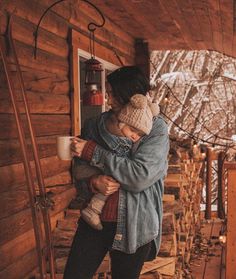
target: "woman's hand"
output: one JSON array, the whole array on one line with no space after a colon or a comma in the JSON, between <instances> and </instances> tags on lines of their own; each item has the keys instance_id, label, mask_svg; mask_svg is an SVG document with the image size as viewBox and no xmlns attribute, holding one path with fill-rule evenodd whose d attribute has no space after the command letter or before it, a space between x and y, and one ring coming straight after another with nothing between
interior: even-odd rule
<instances>
[{"instance_id":1,"label":"woman's hand","mask_svg":"<svg viewBox=\"0 0 236 279\"><path fill-rule=\"evenodd\" d=\"M97 190L101 193L106 196L110 195L117 191L120 187L120 183L115 180L110 176L104 175L100 175L96 176L93 176L90 181L91 185Z\"/></svg>"},{"instance_id":2,"label":"woman's hand","mask_svg":"<svg viewBox=\"0 0 236 279\"><path fill-rule=\"evenodd\" d=\"M72 140L71 147L72 155L74 156L81 157L85 144L86 146L87 141L80 138L73 138Z\"/></svg>"}]
</instances>

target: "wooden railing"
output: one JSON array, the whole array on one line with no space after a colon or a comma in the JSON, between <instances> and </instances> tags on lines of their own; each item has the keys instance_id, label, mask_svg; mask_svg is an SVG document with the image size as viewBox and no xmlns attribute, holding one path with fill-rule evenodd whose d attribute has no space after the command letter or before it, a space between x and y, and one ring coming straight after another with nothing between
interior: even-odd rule
<instances>
[{"instance_id":1,"label":"wooden railing","mask_svg":"<svg viewBox=\"0 0 236 279\"><path fill-rule=\"evenodd\" d=\"M236 277L236 162L227 162L224 164L224 168L227 172L227 225L226 238L227 236L226 247L226 278L229 279L235 279Z\"/></svg>"}]
</instances>

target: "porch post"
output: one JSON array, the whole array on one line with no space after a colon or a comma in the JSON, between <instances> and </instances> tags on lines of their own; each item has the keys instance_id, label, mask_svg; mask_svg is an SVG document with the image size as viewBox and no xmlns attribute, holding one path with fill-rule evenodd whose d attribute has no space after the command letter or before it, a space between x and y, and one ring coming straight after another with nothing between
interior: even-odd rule
<instances>
[{"instance_id":1,"label":"porch post","mask_svg":"<svg viewBox=\"0 0 236 279\"><path fill-rule=\"evenodd\" d=\"M222 150L218 155L218 207L217 205L218 216L219 218L224 219L225 217L225 191L224 174L224 160L225 154Z\"/></svg>"},{"instance_id":2,"label":"porch post","mask_svg":"<svg viewBox=\"0 0 236 279\"><path fill-rule=\"evenodd\" d=\"M150 56L148 42L147 42L142 39L136 39L135 42L135 63L143 72L148 79L149 81L150 79Z\"/></svg>"},{"instance_id":3,"label":"porch post","mask_svg":"<svg viewBox=\"0 0 236 279\"><path fill-rule=\"evenodd\" d=\"M228 172L228 176L227 197L227 231L226 238L227 236L226 243L226 277L224 278L231 279L235 279L236 277L236 255L235 251L236 247L236 234L235 236L236 228L236 215L235 213L236 207L236 163L234 162L230 162L225 164L225 166Z\"/></svg>"},{"instance_id":4,"label":"porch post","mask_svg":"<svg viewBox=\"0 0 236 279\"><path fill-rule=\"evenodd\" d=\"M206 159L206 164L207 162L206 169L206 203L205 218L207 219L211 219L211 193L212 187L211 183L212 179L212 152L210 148L208 147L207 146Z\"/></svg>"}]
</instances>

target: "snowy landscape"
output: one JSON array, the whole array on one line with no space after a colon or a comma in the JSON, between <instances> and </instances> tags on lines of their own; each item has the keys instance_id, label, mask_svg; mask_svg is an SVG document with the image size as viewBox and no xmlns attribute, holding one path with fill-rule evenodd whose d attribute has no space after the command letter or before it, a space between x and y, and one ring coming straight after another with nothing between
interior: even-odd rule
<instances>
[{"instance_id":1,"label":"snowy landscape","mask_svg":"<svg viewBox=\"0 0 236 279\"><path fill-rule=\"evenodd\" d=\"M151 56L151 83L153 87L153 91L161 105L163 111L169 124L170 135L176 136L178 138L186 138L191 137L199 143L205 143L223 149L233 144L232 136L236 134L236 100L233 96L236 90L236 60L232 58L213 51L182 51L154 51Z\"/></svg>"}]
</instances>

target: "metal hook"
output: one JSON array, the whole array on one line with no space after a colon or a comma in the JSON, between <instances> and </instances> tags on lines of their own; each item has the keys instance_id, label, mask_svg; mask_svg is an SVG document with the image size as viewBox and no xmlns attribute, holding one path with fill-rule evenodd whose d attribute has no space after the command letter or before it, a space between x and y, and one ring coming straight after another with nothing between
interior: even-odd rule
<instances>
[{"instance_id":1,"label":"metal hook","mask_svg":"<svg viewBox=\"0 0 236 279\"><path fill-rule=\"evenodd\" d=\"M37 25L36 30L34 33L35 41L34 53L34 57L36 60L37 52L37 46L38 32L41 22L42 21L44 17L51 8L56 5L60 3L61 2L66 1L64 0L60 0L56 2L49 6L44 12L40 18L40 19Z\"/></svg>"},{"instance_id":2,"label":"metal hook","mask_svg":"<svg viewBox=\"0 0 236 279\"><path fill-rule=\"evenodd\" d=\"M94 22L90 22L88 25L88 30L92 32L94 32L96 29L96 27L100 27L99 28L104 26L105 22L105 19L102 13L94 4L87 0L81 0L83 1L90 5L98 12L102 19L102 23L100 24L98 24Z\"/></svg>"},{"instance_id":3,"label":"metal hook","mask_svg":"<svg viewBox=\"0 0 236 279\"><path fill-rule=\"evenodd\" d=\"M34 33L35 42L34 47L34 58L36 59L37 54L37 50L38 34L39 28L42 21L44 17L51 8L60 3L67 0L60 0L55 2L51 5L45 10L40 18L36 28L36 30ZM105 23L105 19L101 11L93 4L87 0L80 0L83 1L90 5L98 12L102 19L102 23L100 24L98 24L94 22L90 22L87 27L90 32L94 32L96 29L96 27L103 27Z\"/></svg>"}]
</instances>

